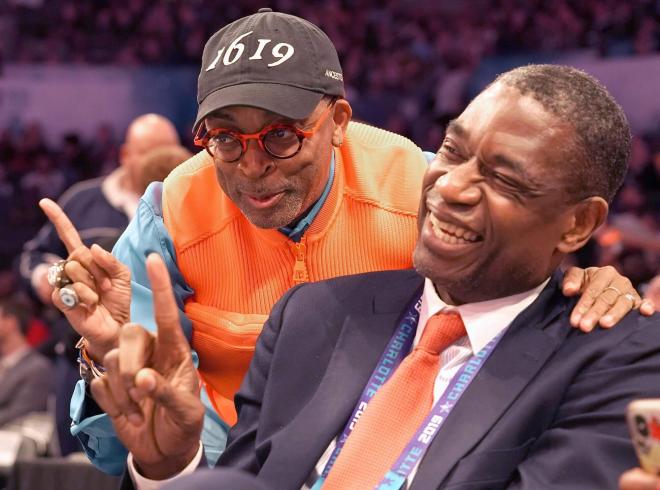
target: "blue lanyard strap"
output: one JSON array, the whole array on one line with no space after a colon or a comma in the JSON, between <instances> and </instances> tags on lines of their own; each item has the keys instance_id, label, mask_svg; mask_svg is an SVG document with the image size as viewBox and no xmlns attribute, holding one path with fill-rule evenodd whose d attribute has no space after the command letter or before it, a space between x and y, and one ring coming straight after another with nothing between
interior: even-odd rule
<instances>
[{"instance_id":1,"label":"blue lanyard strap","mask_svg":"<svg viewBox=\"0 0 660 490\"><path fill-rule=\"evenodd\" d=\"M458 401L490 355L501 338L502 333L500 333L475 355L473 355L453 377L448 387L434 405L430 412L413 437L406 446L397 460L376 488L380 490L397 490L402 487L408 476L425 454L440 428L444 423Z\"/></svg>"},{"instance_id":2,"label":"blue lanyard strap","mask_svg":"<svg viewBox=\"0 0 660 490\"><path fill-rule=\"evenodd\" d=\"M500 333L475 355L471 357L453 377L449 385L416 432L392 467L377 486L378 490L399 490L413 469L423 457L438 431L460 398L479 371L498 343L503 333ZM311 490L320 490L331 469L360 417L379 388L388 380L411 349L418 323L421 304L420 296L407 311L389 342L361 395L349 421L340 436L333 452L320 477Z\"/></svg>"},{"instance_id":3,"label":"blue lanyard strap","mask_svg":"<svg viewBox=\"0 0 660 490\"><path fill-rule=\"evenodd\" d=\"M357 421L367 407L368 403L378 390L389 378L411 349L417 327L421 305L421 293L413 302L401 320L397 329L396 329L362 393L360 398L338 440L335 448L319 479L315 483L312 490L319 490L341 451L346 441L354 428Z\"/></svg>"}]
</instances>

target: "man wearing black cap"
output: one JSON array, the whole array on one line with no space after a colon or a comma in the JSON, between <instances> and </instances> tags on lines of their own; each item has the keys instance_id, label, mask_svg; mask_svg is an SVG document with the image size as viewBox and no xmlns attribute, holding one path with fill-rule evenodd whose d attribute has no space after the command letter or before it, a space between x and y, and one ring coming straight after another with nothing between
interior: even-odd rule
<instances>
[{"instance_id":1,"label":"man wearing black cap","mask_svg":"<svg viewBox=\"0 0 660 490\"><path fill-rule=\"evenodd\" d=\"M208 407L204 443L207 459L213 462L224 447L227 428L237 420L232 400L248 367L259 332L275 300L295 284L365 271L409 268L416 235L415 225L420 183L428 161L418 147L402 136L351 121L351 107L344 97L342 71L335 48L322 31L304 19L263 9L257 13L228 25L213 36L205 46L198 83L199 112L194 126L196 143L206 149L181 166L161 185L152 185L143 197L135 219L115 247L114 255L131 269L131 289L121 301L113 299L119 289L100 293L101 306L91 313L81 305L64 311L86 342L80 357L102 365L105 353L116 345L120 324L130 316L125 310L131 300L130 320L155 327L145 263L147 253L154 250L164 256L174 282L185 332L199 358L199 372L203 380L202 396ZM108 418L100 415L81 382L72 402L73 428L93 462L108 473L122 472L126 453L112 433ZM66 271L78 285L80 302L85 304L85 278L70 264Z\"/></svg>"},{"instance_id":2,"label":"man wearing black cap","mask_svg":"<svg viewBox=\"0 0 660 490\"><path fill-rule=\"evenodd\" d=\"M335 49L328 37L314 25L303 19L280 13L274 13L268 8L261 8L257 14L239 20L223 28L210 38L204 49L201 71L198 82L198 97L199 109L194 127L198 127L209 114L224 107L235 106L246 106L260 108L293 120L303 120L311 114L323 96L344 97L342 69Z\"/></svg>"},{"instance_id":3,"label":"man wearing black cap","mask_svg":"<svg viewBox=\"0 0 660 490\"><path fill-rule=\"evenodd\" d=\"M419 192L427 160L421 150L403 136L351 121L351 107L344 97L341 65L330 39L313 24L293 16L262 9L223 28L210 39L204 51L198 86L199 113L195 123L196 143L206 149L176 169L164 183L150 186L141 202L137 215L114 249L114 255L130 269L130 289L125 268L97 248L81 249L71 228L61 225L66 218L50 205L44 206L71 252L66 270L80 301L71 308L58 304L83 338L80 358L89 378L103 376L101 363L142 363L138 357L150 340L141 334L131 340L137 348L127 357L103 357L135 329L120 328L127 318L155 330L145 256L155 251L164 258L173 286L184 332L199 360L197 367L202 381L202 398L208 407L202 439L207 459L213 463L224 446L227 428L237 420L232 400L250 363L257 338L274 302L293 285L361 272L409 268L415 242ZM110 423L87 395L86 383L80 383L72 401L73 432L78 435L92 461L106 472L122 472L126 453L114 434ZM605 325L611 325L639 301L628 280L611 271L598 275L572 320L589 331L606 311ZM132 424L143 424L138 406L120 394L115 401ZM584 272L579 270L564 282L567 295L581 290ZM593 303L593 292L603 293L594 310L580 309ZM92 270L93 282L85 270Z\"/></svg>"}]
</instances>

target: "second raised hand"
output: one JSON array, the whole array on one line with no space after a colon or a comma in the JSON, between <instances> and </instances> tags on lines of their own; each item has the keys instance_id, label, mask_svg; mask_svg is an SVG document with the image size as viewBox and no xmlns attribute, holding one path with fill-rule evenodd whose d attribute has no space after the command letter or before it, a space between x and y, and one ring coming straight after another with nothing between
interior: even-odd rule
<instances>
[{"instance_id":1,"label":"second raised hand","mask_svg":"<svg viewBox=\"0 0 660 490\"><path fill-rule=\"evenodd\" d=\"M117 434L121 441L132 454L134 461L143 475L152 479L165 479L182 470L194 457L198 450L204 413L204 409L199 397L199 381L190 353L190 347L181 329L178 311L166 267L159 255L151 254L146 261L147 270L153 293L154 313L158 332L155 336L137 324L128 324L121 331L118 348L111 350L104 358L106 372L104 376L92 382L92 393L98 404L111 418Z\"/></svg>"}]
</instances>

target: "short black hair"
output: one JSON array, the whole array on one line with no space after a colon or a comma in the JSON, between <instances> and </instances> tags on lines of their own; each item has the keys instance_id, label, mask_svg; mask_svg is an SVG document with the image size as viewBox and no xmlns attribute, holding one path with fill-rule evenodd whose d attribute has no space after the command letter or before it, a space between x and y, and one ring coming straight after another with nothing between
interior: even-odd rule
<instances>
[{"instance_id":1,"label":"short black hair","mask_svg":"<svg viewBox=\"0 0 660 490\"><path fill-rule=\"evenodd\" d=\"M568 66L541 64L520 67L499 75L495 81L517 89L521 94L530 96L542 105L544 109L572 127L575 132L575 141L565 146L561 156L565 164L561 170L566 176L566 189L569 199L576 202L588 196L599 196L610 202L623 182L626 172L631 149L631 137L629 125L624 111L599 81L581 70Z\"/></svg>"},{"instance_id":2,"label":"short black hair","mask_svg":"<svg viewBox=\"0 0 660 490\"><path fill-rule=\"evenodd\" d=\"M26 335L33 316L30 303L22 297L15 294L0 297L0 315L5 316L13 317L17 320L20 330L23 335Z\"/></svg>"}]
</instances>

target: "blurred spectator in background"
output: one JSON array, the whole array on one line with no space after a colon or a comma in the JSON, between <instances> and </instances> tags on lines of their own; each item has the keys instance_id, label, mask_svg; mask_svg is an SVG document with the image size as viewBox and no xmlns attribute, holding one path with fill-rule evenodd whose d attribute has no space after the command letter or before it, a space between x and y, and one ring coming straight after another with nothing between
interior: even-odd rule
<instances>
[{"instance_id":1,"label":"blurred spectator in background","mask_svg":"<svg viewBox=\"0 0 660 490\"><path fill-rule=\"evenodd\" d=\"M151 182L158 181L163 181L166 176L178 165L193 156L193 153L181 146L177 145L170 145L156 148L145 154L142 166L141 166L137 175L137 180L141 188L146 189Z\"/></svg>"},{"instance_id":2,"label":"blurred spectator in background","mask_svg":"<svg viewBox=\"0 0 660 490\"><path fill-rule=\"evenodd\" d=\"M144 177L145 172L151 172L151 177L159 177L159 172L144 169L145 155L155 148L173 145L178 148L179 138L175 128L169 120L156 114L148 114L139 117L132 122L127 131L125 141L120 149L119 168L104 177L80 182L71 187L59 200L60 206L65 210L81 233L84 243L96 243L109 250L135 213L139 198L146 188ZM49 303L52 289L48 284L46 277L48 267L55 261L68 254L51 225L47 223L39 232L35 238L26 244L21 258L20 269L21 275L29 281L34 291L42 302ZM150 160L151 164L158 163Z\"/></svg>"},{"instance_id":3,"label":"blurred spectator in background","mask_svg":"<svg viewBox=\"0 0 660 490\"><path fill-rule=\"evenodd\" d=\"M111 248L135 213L139 199L148 184L145 177L161 180L171 169L173 162L168 156L165 166L159 159L145 159L149 152L160 147L175 148L182 161L189 155L179 146L179 137L174 126L167 118L154 114L148 114L139 117L131 123L119 151L119 167L107 176L80 182L71 187L61 196L59 203L80 231L82 240L89 246L96 243L107 249ZM45 308L42 315L51 328L52 336L48 347L43 345L43 350L54 349L56 360L57 385L56 390L56 421L61 453L65 455L78 450L80 445L69 433L69 400L79 376L77 364L76 335L62 315L54 308ZM47 222L32 240L26 243L20 258L19 271L21 276L44 305L50 305L52 289L47 280L47 270L52 263L68 255L52 226ZM81 150L77 137L67 135L63 152L71 162L79 158ZM145 169L145 165L156 165L155 169Z\"/></svg>"},{"instance_id":4,"label":"blurred spectator in background","mask_svg":"<svg viewBox=\"0 0 660 490\"><path fill-rule=\"evenodd\" d=\"M0 297L0 427L12 422L32 412L46 411L48 398L51 392L52 374L50 361L30 347L25 337L32 315L30 305L16 296Z\"/></svg>"}]
</instances>

